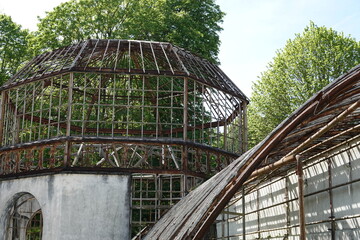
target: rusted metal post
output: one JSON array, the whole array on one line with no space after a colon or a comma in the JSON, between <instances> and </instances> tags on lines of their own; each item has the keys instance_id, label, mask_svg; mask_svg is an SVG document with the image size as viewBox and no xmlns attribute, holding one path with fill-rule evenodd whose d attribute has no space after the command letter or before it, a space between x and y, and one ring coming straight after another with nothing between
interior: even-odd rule
<instances>
[{"instance_id":1,"label":"rusted metal post","mask_svg":"<svg viewBox=\"0 0 360 240\"><path fill-rule=\"evenodd\" d=\"M257 218L257 234L258 234L257 238L259 239L261 238L260 219L260 203L259 192L260 192L258 187L257 186L256 195L256 202Z\"/></svg>"},{"instance_id":2,"label":"rusted metal post","mask_svg":"<svg viewBox=\"0 0 360 240\"><path fill-rule=\"evenodd\" d=\"M247 128L248 130L247 123L247 103L245 101L242 103L242 107L243 113L242 112L243 120L243 138L243 152L241 153L245 153L248 149L248 137Z\"/></svg>"},{"instance_id":3,"label":"rusted metal post","mask_svg":"<svg viewBox=\"0 0 360 240\"><path fill-rule=\"evenodd\" d=\"M245 215L246 217L245 213L246 209L245 204L246 204L245 199L245 187L242 187L242 214L243 218L242 225L243 230L242 232L243 240L246 240L246 228Z\"/></svg>"},{"instance_id":4,"label":"rusted metal post","mask_svg":"<svg viewBox=\"0 0 360 240\"><path fill-rule=\"evenodd\" d=\"M5 115L5 106L6 104L7 94L4 90L1 94L0 111L0 145L3 145L3 130Z\"/></svg>"},{"instance_id":5,"label":"rusted metal post","mask_svg":"<svg viewBox=\"0 0 360 240\"><path fill-rule=\"evenodd\" d=\"M227 127L227 123L225 120L224 129L224 136L223 138L224 142L223 149L228 151L229 150L227 146L227 140L228 136Z\"/></svg>"},{"instance_id":6,"label":"rusted metal post","mask_svg":"<svg viewBox=\"0 0 360 240\"><path fill-rule=\"evenodd\" d=\"M188 168L188 149L186 145L187 140L188 124L188 78L184 78L184 86L183 93L184 97L183 102L183 109L184 107L183 114L183 138L185 145L183 145L182 150L182 168L183 170L187 170Z\"/></svg>"},{"instance_id":7,"label":"rusted metal post","mask_svg":"<svg viewBox=\"0 0 360 240\"><path fill-rule=\"evenodd\" d=\"M291 218L290 213L291 213L290 209L289 196L289 178L287 175L285 178L285 199L284 197L286 209L286 229L287 239L290 235L291 231L290 232Z\"/></svg>"},{"instance_id":8,"label":"rusted metal post","mask_svg":"<svg viewBox=\"0 0 360 240\"><path fill-rule=\"evenodd\" d=\"M238 109L239 113L238 118L239 124L238 128L239 142L237 143L239 148L238 149L238 153L243 154L243 141L244 143L243 134L243 117L242 106L243 105L239 104Z\"/></svg>"},{"instance_id":9,"label":"rusted metal post","mask_svg":"<svg viewBox=\"0 0 360 240\"><path fill-rule=\"evenodd\" d=\"M69 137L71 132L71 127L72 109L73 89L73 82L74 78L73 73L70 73L68 91L68 102L67 111L66 130L66 137ZM69 165L71 161L71 142L67 138L65 145L64 164L65 167Z\"/></svg>"},{"instance_id":10,"label":"rusted metal post","mask_svg":"<svg viewBox=\"0 0 360 240\"><path fill-rule=\"evenodd\" d=\"M335 230L336 226L335 219L334 207L333 198L333 194L332 171L332 163L331 158L329 158L327 159L328 169L328 179L329 189L328 194L329 192L330 211L330 215L329 219L331 220L331 228L329 229L331 232L331 240L335 240Z\"/></svg>"},{"instance_id":11,"label":"rusted metal post","mask_svg":"<svg viewBox=\"0 0 360 240\"><path fill-rule=\"evenodd\" d=\"M298 188L299 208L299 220L300 236L299 240L306 240L305 222L304 203L304 187L303 170L303 166L300 155L296 155L297 165L298 184Z\"/></svg>"}]
</instances>

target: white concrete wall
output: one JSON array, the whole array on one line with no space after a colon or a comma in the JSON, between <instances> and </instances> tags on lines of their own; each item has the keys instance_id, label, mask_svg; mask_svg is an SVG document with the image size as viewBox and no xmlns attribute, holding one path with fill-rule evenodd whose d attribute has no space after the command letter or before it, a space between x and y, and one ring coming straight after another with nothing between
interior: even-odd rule
<instances>
[{"instance_id":1,"label":"white concrete wall","mask_svg":"<svg viewBox=\"0 0 360 240\"><path fill-rule=\"evenodd\" d=\"M306 223L311 224L306 226L307 239L326 240L331 239L331 224L329 221L331 215L330 204L330 196L329 191L325 191L309 196L305 196L329 187L329 178L331 178L332 186L335 186L356 180L360 180L360 141L359 139L329 152L327 156L322 156L307 164L304 168L304 177L305 211ZM246 214L245 219L246 226L245 231L248 233L255 232L259 230L265 232L250 234L247 235L245 239L276 239L283 240L287 233L289 233L288 239L298 239L299 230L297 226L298 222L298 202L297 175L293 172L286 177L279 178L266 182L245 197L245 210ZM360 181L332 189L333 210L336 221L335 226L335 239L349 240L360 239ZM232 218L227 226L227 220L224 225L221 221L217 225L217 235L218 239L242 239L243 227L242 228L243 219L234 215L225 214L224 216L220 215L217 220ZM242 200L240 199L227 210L242 213ZM285 204L286 198L291 200L289 204ZM286 194L286 184L288 188L287 197ZM286 231L285 227L289 227L289 232ZM329 163L331 167L331 176L329 169Z\"/></svg>"},{"instance_id":2,"label":"white concrete wall","mask_svg":"<svg viewBox=\"0 0 360 240\"><path fill-rule=\"evenodd\" d=\"M20 193L30 193L37 199L41 207L43 216L43 239L48 240L56 240L60 239L69 240L79 240L83 239L90 240L130 239L130 189L131 179L129 175L107 174L86 174L62 173L60 174L48 175L0 181L0 240L4 239L7 219L7 212Z\"/></svg>"}]
</instances>

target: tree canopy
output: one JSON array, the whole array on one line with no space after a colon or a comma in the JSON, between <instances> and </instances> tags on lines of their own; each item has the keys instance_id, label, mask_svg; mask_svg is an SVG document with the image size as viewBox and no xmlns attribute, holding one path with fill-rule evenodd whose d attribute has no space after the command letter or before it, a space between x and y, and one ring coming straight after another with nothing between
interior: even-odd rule
<instances>
[{"instance_id":1,"label":"tree canopy","mask_svg":"<svg viewBox=\"0 0 360 240\"><path fill-rule=\"evenodd\" d=\"M21 29L21 26L17 24L12 21L11 17L4 14L0 14L0 85L8 79L17 71L20 64L26 60L27 56L27 49L28 47L27 43L28 31Z\"/></svg>"},{"instance_id":2,"label":"tree canopy","mask_svg":"<svg viewBox=\"0 0 360 240\"><path fill-rule=\"evenodd\" d=\"M249 144L252 146L259 142L272 131L275 127L315 93L342 74L346 72L360 62L360 44L354 39L330 28L323 27L319 27L311 21L301 34L297 34L293 40L288 40L284 48L277 51L276 55L273 60L268 66L266 71L262 73L258 80L253 84L251 102L248 115L249 123Z\"/></svg>"},{"instance_id":3,"label":"tree canopy","mask_svg":"<svg viewBox=\"0 0 360 240\"><path fill-rule=\"evenodd\" d=\"M214 0L195 1L191 0L182 1L174 0L72 0L61 4L55 8L43 18L39 19L38 30L33 42L34 48L37 51L45 49L52 49L71 44L75 42L91 38L120 39L133 39L159 41L167 41L184 48L212 61L217 61L217 57L220 42L218 32L222 30L220 26L224 14Z\"/></svg>"}]
</instances>

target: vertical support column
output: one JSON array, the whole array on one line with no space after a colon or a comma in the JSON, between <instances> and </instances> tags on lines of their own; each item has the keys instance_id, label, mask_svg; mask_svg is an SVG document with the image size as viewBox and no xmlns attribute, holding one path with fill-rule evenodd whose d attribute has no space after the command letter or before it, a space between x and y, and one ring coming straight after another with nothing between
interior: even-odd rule
<instances>
[{"instance_id":1,"label":"vertical support column","mask_svg":"<svg viewBox=\"0 0 360 240\"><path fill-rule=\"evenodd\" d=\"M332 178L332 164L330 156L327 160L328 168L328 179L329 189L328 194L329 192L330 214L331 214L329 218L331 221L331 228L329 229L331 232L331 240L335 240L335 226L336 228L335 219L333 199L333 194L332 187L333 189Z\"/></svg>"},{"instance_id":2,"label":"vertical support column","mask_svg":"<svg viewBox=\"0 0 360 240\"><path fill-rule=\"evenodd\" d=\"M225 239L225 221L226 221L224 212L221 213L222 218L221 225L221 229L222 233L221 234L221 238L222 240Z\"/></svg>"},{"instance_id":3,"label":"vertical support column","mask_svg":"<svg viewBox=\"0 0 360 240\"><path fill-rule=\"evenodd\" d=\"M289 194L289 178L287 175L285 178L285 194L284 201L285 199L286 217L286 231L287 237L289 237L291 232L290 229L291 218L290 217L290 211Z\"/></svg>"},{"instance_id":4,"label":"vertical support column","mask_svg":"<svg viewBox=\"0 0 360 240\"><path fill-rule=\"evenodd\" d=\"M256 194L257 192L256 197L256 203L257 219L257 225L258 239L261 239L260 224L260 204L259 193L259 189L257 186Z\"/></svg>"},{"instance_id":5,"label":"vertical support column","mask_svg":"<svg viewBox=\"0 0 360 240\"><path fill-rule=\"evenodd\" d=\"M229 212L226 214L226 219L227 233L227 239L229 240L230 238L230 219L229 221L230 217ZM227 209L229 210L229 208Z\"/></svg>"},{"instance_id":6,"label":"vertical support column","mask_svg":"<svg viewBox=\"0 0 360 240\"><path fill-rule=\"evenodd\" d=\"M237 142L238 146L237 153L242 154L243 152L243 141L244 143L243 136L243 115L241 102L238 107L239 114L237 119L238 121L238 136L239 141Z\"/></svg>"},{"instance_id":7,"label":"vertical support column","mask_svg":"<svg viewBox=\"0 0 360 240\"><path fill-rule=\"evenodd\" d=\"M183 113L183 139L185 144L186 144L187 140L188 124L188 78L184 78L184 85L183 96L184 94L183 105L184 108ZM182 153L182 168L183 170L187 170L188 168L188 156L187 158L188 153L188 149L186 145L184 145L183 144Z\"/></svg>"},{"instance_id":8,"label":"vertical support column","mask_svg":"<svg viewBox=\"0 0 360 240\"><path fill-rule=\"evenodd\" d=\"M157 221L159 220L161 216L160 211L161 210L159 206L161 206L161 201L160 203L161 195L161 188L160 190L159 186L163 187L161 185L161 176L158 175L160 174L154 174L153 177L154 177L155 191L155 197L156 195L155 204L155 221ZM171 179L170 181L170 188L171 186ZM171 192L170 195L171 196L172 196Z\"/></svg>"},{"instance_id":9,"label":"vertical support column","mask_svg":"<svg viewBox=\"0 0 360 240\"><path fill-rule=\"evenodd\" d=\"M16 91L15 103L14 112L13 135L14 135L13 140L13 145L17 143L19 143L20 129L20 125L21 117L17 116L21 114L18 114L19 100L19 89L14 90Z\"/></svg>"},{"instance_id":10,"label":"vertical support column","mask_svg":"<svg viewBox=\"0 0 360 240\"><path fill-rule=\"evenodd\" d=\"M181 198L185 197L187 194L188 193L187 188L187 176L186 174L182 174L180 178L181 187L180 191L181 189Z\"/></svg>"},{"instance_id":11,"label":"vertical support column","mask_svg":"<svg viewBox=\"0 0 360 240\"><path fill-rule=\"evenodd\" d=\"M71 129L72 108L73 92L73 73L70 73L68 89L68 102L67 111L66 130L66 138L70 137ZM71 142L67 139L65 145L64 164L65 167L69 166L69 165L71 161Z\"/></svg>"},{"instance_id":12,"label":"vertical support column","mask_svg":"<svg viewBox=\"0 0 360 240\"><path fill-rule=\"evenodd\" d=\"M243 218L242 225L243 230L242 232L243 240L246 240L246 220L245 222L246 211L245 213L246 209L245 204L246 204L245 199L245 187L242 187L242 214Z\"/></svg>"},{"instance_id":13,"label":"vertical support column","mask_svg":"<svg viewBox=\"0 0 360 240\"><path fill-rule=\"evenodd\" d=\"M243 119L243 130L242 128L243 134L242 132L243 136L242 138L243 140L243 147L242 149L244 154L248 149L248 137L247 128L248 130L247 123L247 103L245 101L242 103L242 107L243 115L242 113Z\"/></svg>"},{"instance_id":14,"label":"vertical support column","mask_svg":"<svg viewBox=\"0 0 360 240\"><path fill-rule=\"evenodd\" d=\"M15 128L15 132L14 143L20 143L20 133L21 125L20 127L21 117L16 117L15 122L16 120L15 125L16 125ZM19 106L16 106L15 114L17 115L17 110L18 112L17 107Z\"/></svg>"},{"instance_id":15,"label":"vertical support column","mask_svg":"<svg viewBox=\"0 0 360 240\"><path fill-rule=\"evenodd\" d=\"M7 92L3 91L1 94L1 100L0 104L1 108L0 109L0 145L3 145L3 134L5 114L5 108L7 97Z\"/></svg>"},{"instance_id":16,"label":"vertical support column","mask_svg":"<svg viewBox=\"0 0 360 240\"><path fill-rule=\"evenodd\" d=\"M299 240L306 240L305 223L304 203L304 189L303 170L303 166L300 155L296 155L297 165L298 184L298 188L299 208L299 218L300 236Z\"/></svg>"},{"instance_id":17,"label":"vertical support column","mask_svg":"<svg viewBox=\"0 0 360 240\"><path fill-rule=\"evenodd\" d=\"M227 139L228 137L227 125L227 121L225 119L224 130L224 137L223 135L224 142L223 149L227 151L233 151L230 149L228 149Z\"/></svg>"}]
</instances>

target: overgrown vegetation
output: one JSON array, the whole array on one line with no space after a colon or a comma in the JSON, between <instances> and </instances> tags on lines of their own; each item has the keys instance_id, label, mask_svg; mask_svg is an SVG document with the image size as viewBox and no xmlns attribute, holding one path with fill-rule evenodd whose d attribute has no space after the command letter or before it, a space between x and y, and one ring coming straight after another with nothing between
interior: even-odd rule
<instances>
[{"instance_id":1,"label":"overgrown vegetation","mask_svg":"<svg viewBox=\"0 0 360 240\"><path fill-rule=\"evenodd\" d=\"M354 39L330 28L320 27L311 22L305 29L303 33L297 34L293 40L289 40L283 49L278 51L272 62L270 62L267 69L253 85L253 91L248 113L249 129L249 143L250 147L254 146L269 134L275 127L315 93L360 62L360 44Z\"/></svg>"},{"instance_id":2,"label":"overgrown vegetation","mask_svg":"<svg viewBox=\"0 0 360 240\"><path fill-rule=\"evenodd\" d=\"M8 79L18 70L21 65L28 57L28 36L29 34L27 30L23 30L20 25L14 23L10 17L4 14L0 14L0 85Z\"/></svg>"}]
</instances>

